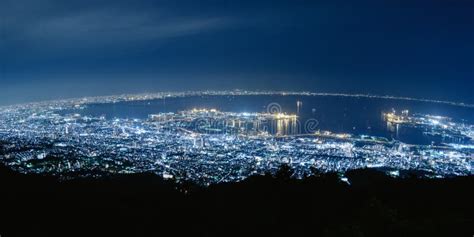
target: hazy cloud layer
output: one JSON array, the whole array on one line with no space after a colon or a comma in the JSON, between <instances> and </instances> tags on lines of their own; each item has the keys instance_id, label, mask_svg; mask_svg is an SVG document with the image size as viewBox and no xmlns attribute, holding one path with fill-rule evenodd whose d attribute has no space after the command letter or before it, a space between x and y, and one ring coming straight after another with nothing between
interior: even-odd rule
<instances>
[{"instance_id":1,"label":"hazy cloud layer","mask_svg":"<svg viewBox=\"0 0 474 237\"><path fill-rule=\"evenodd\" d=\"M209 32L227 27L233 23L232 19L218 15L208 16L171 14L164 8L153 9L141 8L128 8L124 5L115 5L111 4L104 6L97 4L96 8L85 5L76 6L62 6L53 1L46 1L41 4L31 1L27 3L18 3L10 2L2 11L3 23L2 27L4 34L3 39L6 44L19 44L28 49L62 48L100 48L114 46L127 47L151 41L157 42L163 40Z\"/></svg>"},{"instance_id":2,"label":"hazy cloud layer","mask_svg":"<svg viewBox=\"0 0 474 237\"><path fill-rule=\"evenodd\" d=\"M403 2L367 0L244 0L238 1L216 0L76 0L2 0L0 6L0 104L54 97L55 98L128 91L198 89L228 89L233 88L302 90L384 94L474 102L474 1L415 0ZM49 90L55 93L44 94Z\"/></svg>"}]
</instances>

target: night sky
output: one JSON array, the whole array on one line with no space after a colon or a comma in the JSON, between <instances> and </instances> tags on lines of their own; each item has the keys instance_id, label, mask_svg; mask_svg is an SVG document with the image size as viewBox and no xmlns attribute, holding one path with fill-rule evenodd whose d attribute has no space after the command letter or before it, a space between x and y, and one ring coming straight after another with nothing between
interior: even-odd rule
<instances>
[{"instance_id":1,"label":"night sky","mask_svg":"<svg viewBox=\"0 0 474 237\"><path fill-rule=\"evenodd\" d=\"M336 92L386 94L474 103L474 0L348 1L332 0L323 1L273 0L227 1L167 0L163 1L121 0L65 1L35 0L1 0L0 5L1 34L0 39L0 104L9 104L29 101L84 96L173 90L236 89L301 90L319 92Z\"/></svg>"}]
</instances>

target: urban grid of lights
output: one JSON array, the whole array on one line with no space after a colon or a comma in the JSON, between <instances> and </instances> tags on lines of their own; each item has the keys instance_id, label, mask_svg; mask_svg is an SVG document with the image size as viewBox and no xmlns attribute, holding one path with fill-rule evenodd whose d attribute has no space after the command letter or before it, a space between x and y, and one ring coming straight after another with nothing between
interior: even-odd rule
<instances>
[{"instance_id":1,"label":"urban grid of lights","mask_svg":"<svg viewBox=\"0 0 474 237\"><path fill-rule=\"evenodd\" d=\"M456 122L449 118L429 115L410 115L407 110L399 114L393 112L384 114L385 119L390 125L423 127L429 134L462 139L467 142L449 142L441 144L423 145L406 144L399 141L365 135L341 134L328 131L306 131L294 122L299 116L282 113L245 113L223 112L213 109L195 109L173 113L151 114L148 119L107 119L103 117L84 116L79 113L65 115L62 111L79 110L93 103L116 103L122 101L159 99L171 97L183 97L191 95L252 95L258 92L191 92L91 98L27 104L0 108L0 161L18 171L26 173L46 173L63 177L108 175L106 174L153 172L164 177L178 180L191 180L204 185L215 183L240 181L249 176L276 172L284 163L292 167L296 178L303 178L312 174L314 169L324 172L342 172L363 168L385 168L392 176L403 170L425 171L430 177L441 177L473 174L472 166L474 162L474 125Z\"/></svg>"}]
</instances>

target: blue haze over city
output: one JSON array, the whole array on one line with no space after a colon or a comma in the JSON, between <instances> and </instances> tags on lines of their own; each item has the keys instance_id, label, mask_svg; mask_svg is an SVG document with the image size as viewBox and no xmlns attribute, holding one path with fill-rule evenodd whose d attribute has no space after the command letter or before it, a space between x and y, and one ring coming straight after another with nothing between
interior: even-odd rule
<instances>
[{"instance_id":1,"label":"blue haze over city","mask_svg":"<svg viewBox=\"0 0 474 237\"><path fill-rule=\"evenodd\" d=\"M473 2L468 0L452 1L352 1L304 1L257 0L249 1L195 1L185 0L135 1L113 0L83 1L29 0L21 1L5 0L0 3L0 105L46 100L90 96L163 91L248 89L253 90L275 90L370 94L400 96L474 103L474 30Z\"/></svg>"}]
</instances>

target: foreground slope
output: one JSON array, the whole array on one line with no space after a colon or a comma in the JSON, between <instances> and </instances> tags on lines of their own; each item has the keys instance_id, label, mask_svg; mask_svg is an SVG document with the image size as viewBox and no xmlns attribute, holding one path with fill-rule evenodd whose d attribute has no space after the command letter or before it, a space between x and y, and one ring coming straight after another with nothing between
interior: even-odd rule
<instances>
[{"instance_id":1,"label":"foreground slope","mask_svg":"<svg viewBox=\"0 0 474 237\"><path fill-rule=\"evenodd\" d=\"M395 179L373 170L360 170L347 173L351 185L341 182L337 174L322 174L303 180L295 180L288 178L289 171L284 168L275 176L252 177L240 183L221 184L205 188L187 184L176 185L171 181L165 181L156 176L148 174L110 177L99 179L79 179L68 181L60 181L54 177L18 174L2 166L0 170L0 221L0 235L5 236L72 236L112 235L141 236L151 233L155 236L176 235L203 236L248 236L258 234L266 236L299 236L303 234L314 236L470 236L474 233L473 196L470 192L474 183L474 177L461 177L450 179L421 179L414 177L403 179Z\"/></svg>"}]
</instances>

